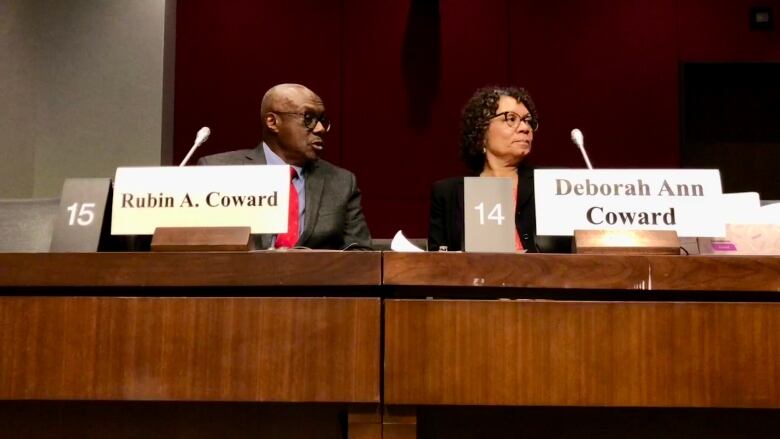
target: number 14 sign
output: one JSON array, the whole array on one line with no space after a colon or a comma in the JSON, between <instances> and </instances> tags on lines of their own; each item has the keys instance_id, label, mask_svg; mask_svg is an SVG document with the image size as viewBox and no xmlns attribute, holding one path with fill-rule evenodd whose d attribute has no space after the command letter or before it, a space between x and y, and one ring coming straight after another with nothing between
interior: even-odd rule
<instances>
[{"instance_id":1,"label":"number 14 sign","mask_svg":"<svg viewBox=\"0 0 780 439\"><path fill-rule=\"evenodd\" d=\"M515 229L512 179L508 178L478 177L464 177L464 205L465 251L470 252L490 252L515 253L515 243L514 239Z\"/></svg>"}]
</instances>

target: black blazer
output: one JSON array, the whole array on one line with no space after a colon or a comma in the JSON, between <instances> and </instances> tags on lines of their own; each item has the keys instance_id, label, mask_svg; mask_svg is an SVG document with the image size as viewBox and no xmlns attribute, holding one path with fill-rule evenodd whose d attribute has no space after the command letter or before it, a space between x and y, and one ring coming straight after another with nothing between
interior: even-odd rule
<instances>
[{"instance_id":1,"label":"black blazer","mask_svg":"<svg viewBox=\"0 0 780 439\"><path fill-rule=\"evenodd\" d=\"M428 245L428 250L437 251L441 245L447 246L448 251L463 251L465 246L464 215L464 177L455 177L435 182L432 190L429 222ZM515 224L524 248L529 252L570 252L571 242L570 238L562 237L536 237L536 230L533 169L527 166L521 166L517 168L518 176L518 190L515 215Z\"/></svg>"}]
</instances>

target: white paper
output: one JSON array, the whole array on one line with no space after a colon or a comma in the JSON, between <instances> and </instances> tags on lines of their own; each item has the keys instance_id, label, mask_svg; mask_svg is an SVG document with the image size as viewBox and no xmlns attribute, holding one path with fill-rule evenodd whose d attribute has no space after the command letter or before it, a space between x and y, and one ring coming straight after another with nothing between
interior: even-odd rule
<instances>
[{"instance_id":1,"label":"white paper","mask_svg":"<svg viewBox=\"0 0 780 439\"><path fill-rule=\"evenodd\" d=\"M719 208L722 212L724 220L727 224L757 224L757 221L760 216L761 208L760 198L758 192L746 192L742 193L723 193Z\"/></svg>"},{"instance_id":2,"label":"white paper","mask_svg":"<svg viewBox=\"0 0 780 439\"><path fill-rule=\"evenodd\" d=\"M761 224L767 224L780 225L780 203L776 203L772 204L765 205L760 208L760 218Z\"/></svg>"},{"instance_id":3,"label":"white paper","mask_svg":"<svg viewBox=\"0 0 780 439\"><path fill-rule=\"evenodd\" d=\"M413 244L403 235L402 231L399 230L395 235L391 243L391 250L398 252L425 252L423 250Z\"/></svg>"}]
</instances>

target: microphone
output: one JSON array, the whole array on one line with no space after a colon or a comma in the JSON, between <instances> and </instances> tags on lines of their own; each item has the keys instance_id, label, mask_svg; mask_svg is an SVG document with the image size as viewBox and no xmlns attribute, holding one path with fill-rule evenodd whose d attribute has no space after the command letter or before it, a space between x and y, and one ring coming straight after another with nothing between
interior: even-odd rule
<instances>
[{"instance_id":1,"label":"microphone","mask_svg":"<svg viewBox=\"0 0 780 439\"><path fill-rule=\"evenodd\" d=\"M184 159L179 166L181 167L185 166L190 159L193 154L202 144L206 142L209 137L211 132L209 128L204 126L197 133L195 141L193 145Z\"/></svg>"},{"instance_id":2,"label":"microphone","mask_svg":"<svg viewBox=\"0 0 780 439\"><path fill-rule=\"evenodd\" d=\"M588 168L588 169L592 170L593 168L586 152L584 145L584 137L582 133L579 129L576 128L571 131L571 139L573 143L577 146L581 153Z\"/></svg>"}]
</instances>

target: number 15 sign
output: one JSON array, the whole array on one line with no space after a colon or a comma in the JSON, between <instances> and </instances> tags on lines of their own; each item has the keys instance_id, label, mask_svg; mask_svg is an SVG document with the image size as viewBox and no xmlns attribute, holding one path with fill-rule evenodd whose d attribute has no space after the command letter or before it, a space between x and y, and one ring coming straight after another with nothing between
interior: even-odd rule
<instances>
[{"instance_id":1,"label":"number 15 sign","mask_svg":"<svg viewBox=\"0 0 780 439\"><path fill-rule=\"evenodd\" d=\"M465 252L492 252L515 253L515 218L512 179L508 178L464 177L464 200Z\"/></svg>"},{"instance_id":2,"label":"number 15 sign","mask_svg":"<svg viewBox=\"0 0 780 439\"><path fill-rule=\"evenodd\" d=\"M89 179L67 179L63 186L59 211L55 222L50 251L55 252L96 252L98 248L104 223L104 217L110 186L110 178L91 178Z\"/></svg>"}]
</instances>

